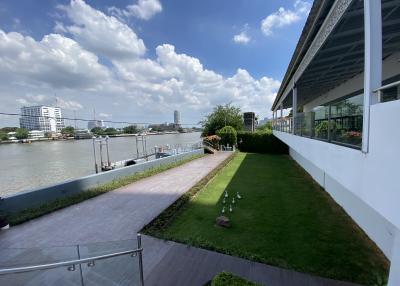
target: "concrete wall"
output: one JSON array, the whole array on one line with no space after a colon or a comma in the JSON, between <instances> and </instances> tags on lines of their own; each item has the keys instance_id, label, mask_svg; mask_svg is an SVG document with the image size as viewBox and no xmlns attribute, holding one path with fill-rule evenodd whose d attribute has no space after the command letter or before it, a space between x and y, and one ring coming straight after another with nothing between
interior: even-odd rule
<instances>
[{"instance_id":1,"label":"concrete wall","mask_svg":"<svg viewBox=\"0 0 400 286\"><path fill-rule=\"evenodd\" d=\"M50 201L83 192L89 189L112 181L112 180L142 172L149 169L172 163L177 162L195 155L204 154L204 149L200 149L189 152L167 157L130 166L84 177L68 181L58 184L25 192L20 193L3 198L0 202L0 210L8 212L14 212L28 208L34 207Z\"/></svg>"},{"instance_id":2,"label":"concrete wall","mask_svg":"<svg viewBox=\"0 0 400 286\"><path fill-rule=\"evenodd\" d=\"M291 148L290 152L294 159L298 161L331 195L347 212L382 250L390 260L391 259L395 233L400 227L399 203L400 199L399 168L400 150L399 146L400 138L400 101L392 101L371 106L370 147L369 153L365 154L358 150L353 149L312 139L296 136L286 133L274 131L274 134Z\"/></svg>"}]
</instances>

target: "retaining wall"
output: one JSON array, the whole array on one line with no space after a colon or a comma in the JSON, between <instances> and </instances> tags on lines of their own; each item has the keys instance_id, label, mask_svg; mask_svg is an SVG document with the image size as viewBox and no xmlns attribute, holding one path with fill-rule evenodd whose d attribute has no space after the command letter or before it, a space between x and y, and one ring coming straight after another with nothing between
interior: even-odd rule
<instances>
[{"instance_id":1,"label":"retaining wall","mask_svg":"<svg viewBox=\"0 0 400 286\"><path fill-rule=\"evenodd\" d=\"M112 181L112 180L131 175L148 170L149 169L180 161L196 155L204 154L204 149L200 149L189 152L150 161L126 167L84 177L63 182L58 184L19 193L2 198L0 202L0 211L10 212L14 212L29 208L36 207L50 201L83 192L89 189Z\"/></svg>"}]
</instances>

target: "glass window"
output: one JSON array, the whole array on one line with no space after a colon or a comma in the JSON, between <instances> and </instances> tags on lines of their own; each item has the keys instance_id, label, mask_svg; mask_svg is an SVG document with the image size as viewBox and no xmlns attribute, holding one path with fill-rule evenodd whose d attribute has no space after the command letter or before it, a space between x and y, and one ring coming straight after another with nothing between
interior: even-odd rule
<instances>
[{"instance_id":1,"label":"glass window","mask_svg":"<svg viewBox=\"0 0 400 286\"><path fill-rule=\"evenodd\" d=\"M396 87L389 88L382 91L382 102L386 102L395 100L400 99L400 98L399 94L400 90L397 85Z\"/></svg>"},{"instance_id":2,"label":"glass window","mask_svg":"<svg viewBox=\"0 0 400 286\"><path fill-rule=\"evenodd\" d=\"M318 106L313 109L314 114L314 118L313 135L315 138L324 140L328 140L328 126L329 110L329 106Z\"/></svg>"},{"instance_id":3,"label":"glass window","mask_svg":"<svg viewBox=\"0 0 400 286\"><path fill-rule=\"evenodd\" d=\"M363 95L359 95L341 100L331 104L331 120L330 124L331 134L331 141L349 145L361 147L362 139L363 110Z\"/></svg>"}]
</instances>

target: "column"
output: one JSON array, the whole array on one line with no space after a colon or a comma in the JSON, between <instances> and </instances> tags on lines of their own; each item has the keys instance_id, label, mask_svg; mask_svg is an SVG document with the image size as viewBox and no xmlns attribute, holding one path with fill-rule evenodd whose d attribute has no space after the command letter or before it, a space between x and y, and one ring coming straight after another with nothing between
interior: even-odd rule
<instances>
[{"instance_id":1,"label":"column","mask_svg":"<svg viewBox=\"0 0 400 286\"><path fill-rule=\"evenodd\" d=\"M292 133L295 134L296 119L297 113L297 89L296 84L295 84L292 90L292 124Z\"/></svg>"},{"instance_id":2,"label":"column","mask_svg":"<svg viewBox=\"0 0 400 286\"><path fill-rule=\"evenodd\" d=\"M381 87L382 77L382 31L381 0L364 0L364 19L365 41L364 64L364 99L363 122L362 152L367 153L369 149L369 138L370 116L370 106L377 103L378 99L376 95L373 91Z\"/></svg>"}]
</instances>

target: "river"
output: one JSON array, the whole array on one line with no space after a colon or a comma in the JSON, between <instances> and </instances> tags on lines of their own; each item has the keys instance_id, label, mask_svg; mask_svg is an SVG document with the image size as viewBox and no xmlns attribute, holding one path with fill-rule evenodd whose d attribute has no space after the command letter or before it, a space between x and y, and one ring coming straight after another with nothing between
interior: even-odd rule
<instances>
[{"instance_id":1,"label":"river","mask_svg":"<svg viewBox=\"0 0 400 286\"><path fill-rule=\"evenodd\" d=\"M36 142L29 144L0 144L0 197L2 197L20 192L50 185L72 179L88 175L94 173L94 165L92 140L87 140L54 141L40 142ZM110 158L112 162L118 161L135 157L136 153L136 142L135 137L117 137L109 139L109 146ZM200 133L183 133L177 134L151 135L147 136L147 149L151 152L156 145L165 145L186 144L198 142L200 138Z\"/></svg>"}]
</instances>

